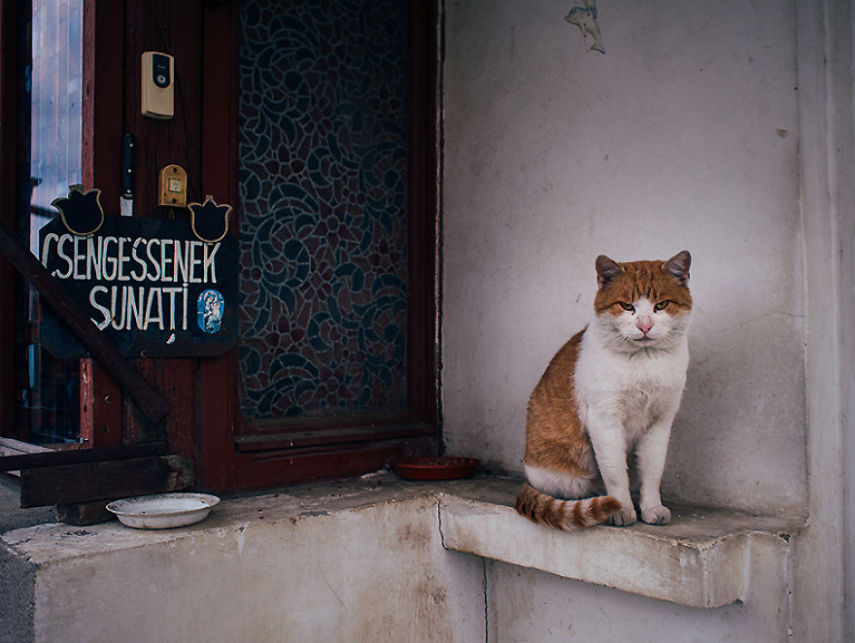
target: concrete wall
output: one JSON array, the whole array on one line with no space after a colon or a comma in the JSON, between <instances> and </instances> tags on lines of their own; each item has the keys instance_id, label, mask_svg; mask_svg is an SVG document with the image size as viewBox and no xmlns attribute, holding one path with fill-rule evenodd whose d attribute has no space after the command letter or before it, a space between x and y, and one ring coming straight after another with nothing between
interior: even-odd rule
<instances>
[{"instance_id":1,"label":"concrete wall","mask_svg":"<svg viewBox=\"0 0 855 643\"><path fill-rule=\"evenodd\" d=\"M692 362L682 410L675 424L663 493L673 501L740 508L761 512L805 512L804 304L799 203L797 93L794 4L776 1L635 0L599 3L599 22L607 54L586 51L579 30L562 20L572 3L480 0L446 2L444 228L443 375L445 430L449 451L478 457L503 470L522 471L525 400L556 349L587 321L595 290L594 258L603 252L618 260L666 258L686 247L693 255L691 288L696 302L691 336Z\"/></svg>"},{"instance_id":2,"label":"concrete wall","mask_svg":"<svg viewBox=\"0 0 855 643\"><path fill-rule=\"evenodd\" d=\"M17 641L24 643L33 638L34 595L35 570L26 557L10 550L0 543L0 642ZM5 532L57 520L53 507L20 508L20 490L18 482L4 474L0 474L0 539Z\"/></svg>"},{"instance_id":3,"label":"concrete wall","mask_svg":"<svg viewBox=\"0 0 855 643\"><path fill-rule=\"evenodd\" d=\"M492 561L487 562L488 640L503 643L555 643L571 641L631 641L635 643L709 643L739 641L774 642L788 640L788 629L791 625L786 566L778 565L782 558L777 554L783 543L768 539L752 545L752 584L745 601L716 609L695 609L620 591L564 579L553 575ZM795 639L809 641L824 639Z\"/></svg>"},{"instance_id":4,"label":"concrete wall","mask_svg":"<svg viewBox=\"0 0 855 643\"><path fill-rule=\"evenodd\" d=\"M484 639L483 563L479 558L445 550L441 542L436 498L415 492L374 490L365 485L360 489L299 490L300 496L281 494L223 502L201 525L174 530L152 531L126 529L116 522L88 527L48 524L7 532L0 541L0 607L22 612L0 618L0 641L174 642L353 641L426 641L467 643Z\"/></svg>"},{"instance_id":5,"label":"concrete wall","mask_svg":"<svg viewBox=\"0 0 855 643\"><path fill-rule=\"evenodd\" d=\"M808 528L797 539L793 568L781 571L791 584L791 601L780 613L793 629L782 630L772 611L733 608L690 615L650 601L580 584L561 584L547 575L497 564L488 565L490 630L497 640L571 640L575 632L600 641L630 635L637 640L769 640L842 641L855 632L855 613L844 597L855 588L852 497L855 493L852 473L854 384L853 197L852 6L843 0L739 1L663 0L597 3L606 55L585 51L578 30L560 19L574 3L526 3L510 0L446 1L444 224L443 397L447 451L479 457L498 469L521 472L526 398L555 349L586 322L595 288L593 259L602 252L620 260L667 257L685 247L694 255L691 286L696 305L690 340L692 360L683 406L675 424L663 488L666 501L738 508L760 513L790 512L808 517ZM509 614L523 597L531 609L516 622ZM755 595L770 597L772 583Z\"/></svg>"},{"instance_id":6,"label":"concrete wall","mask_svg":"<svg viewBox=\"0 0 855 643\"><path fill-rule=\"evenodd\" d=\"M851 641L855 632L855 611L852 600L855 595L855 512L852 508L855 486L851 463L855 454L855 288L852 281L855 274L855 183L851 180L855 162L853 93L853 3L843 0L814 2L798 1L801 199L805 242L807 305L806 366L807 440L810 522L805 534L796 541L794 641Z\"/></svg>"}]
</instances>

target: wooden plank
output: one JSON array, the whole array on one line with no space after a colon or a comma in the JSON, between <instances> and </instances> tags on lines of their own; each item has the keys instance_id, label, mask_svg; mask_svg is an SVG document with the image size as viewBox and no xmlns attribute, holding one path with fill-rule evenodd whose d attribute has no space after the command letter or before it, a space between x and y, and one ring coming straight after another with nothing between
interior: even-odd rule
<instances>
[{"instance_id":1,"label":"wooden plank","mask_svg":"<svg viewBox=\"0 0 855 643\"><path fill-rule=\"evenodd\" d=\"M0 462L2 462L4 457L9 456L48 452L53 449L10 438L0 438ZM13 477L20 477L20 471L14 468L0 468L0 470Z\"/></svg>"},{"instance_id":2,"label":"wooden plank","mask_svg":"<svg viewBox=\"0 0 855 643\"><path fill-rule=\"evenodd\" d=\"M170 453L196 459L196 429L197 419L196 396L196 365L194 359L159 359L139 358L136 362L137 367L145 377L163 391L171 407L170 414L162 425L150 426L137 413L130 413L126 418L125 428L128 436L136 435L149 440L163 437L168 443ZM156 430L158 435L151 435Z\"/></svg>"},{"instance_id":3,"label":"wooden plank","mask_svg":"<svg viewBox=\"0 0 855 643\"><path fill-rule=\"evenodd\" d=\"M418 415L409 410L389 409L372 409L368 410L344 411L326 415L314 416L277 417L245 421L238 435L259 435L300 431L362 427L378 427L390 425L411 424L420 420Z\"/></svg>"},{"instance_id":4,"label":"wooden plank","mask_svg":"<svg viewBox=\"0 0 855 643\"><path fill-rule=\"evenodd\" d=\"M124 61L124 73L121 83L124 93L123 110L125 129L137 139L134 217L165 217L173 213L176 219L189 220L189 212L183 208L164 208L157 205L159 175L162 167L173 163L179 165L188 173L188 200L202 203L205 196L200 184L201 150L201 30L203 2L176 2L172 0L149 0L145 2L125 1L125 13L124 52L112 61L117 69ZM147 50L158 50L174 56L175 100L175 117L163 120L144 117L140 110L140 75L141 53ZM121 135L111 143L118 152L121 148ZM117 120L123 112L115 111ZM111 3L98 2L98 6Z\"/></svg>"},{"instance_id":5,"label":"wooden plank","mask_svg":"<svg viewBox=\"0 0 855 643\"><path fill-rule=\"evenodd\" d=\"M96 0L83 0L83 53L82 150L82 179L84 188L101 188L101 202L108 214L118 213L120 192L121 138L124 133L124 122L121 116L124 106L124 69L115 62L123 59L125 23L124 1L100 2ZM80 359L80 436L86 446L96 447L121 445L123 428L122 421L123 394L118 382L93 359Z\"/></svg>"},{"instance_id":6,"label":"wooden plank","mask_svg":"<svg viewBox=\"0 0 855 643\"><path fill-rule=\"evenodd\" d=\"M349 448L336 445L326 449L320 448L304 454L297 454L292 451L267 451L238 454L235 460L235 472L237 488L244 490L259 489L271 486L360 475L383 468L395 457L437 455L440 451L437 437L424 437L413 440L386 441L374 443L366 443Z\"/></svg>"},{"instance_id":7,"label":"wooden plank","mask_svg":"<svg viewBox=\"0 0 855 643\"><path fill-rule=\"evenodd\" d=\"M38 453L51 452L54 450L47 447L34 444L10 438L6 438L0 437L0 455L5 456Z\"/></svg>"},{"instance_id":8,"label":"wooden plank","mask_svg":"<svg viewBox=\"0 0 855 643\"><path fill-rule=\"evenodd\" d=\"M0 250L12 263L38 290L43 301L48 304L67 325L72 332L130 396L149 420L156 422L166 416L170 408L167 402L119 353L113 344L104 338L88 318L80 305L66 294L61 285L52 279L42 265L16 237L7 224L0 219Z\"/></svg>"},{"instance_id":9,"label":"wooden plank","mask_svg":"<svg viewBox=\"0 0 855 643\"><path fill-rule=\"evenodd\" d=\"M152 444L132 445L89 449L57 450L46 449L40 452L20 453L0 456L0 471L8 471L18 469L27 469L112 460L116 460L166 455L166 446L160 442Z\"/></svg>"},{"instance_id":10,"label":"wooden plank","mask_svg":"<svg viewBox=\"0 0 855 643\"><path fill-rule=\"evenodd\" d=\"M138 2L124 1L125 25L121 54L112 62L122 70L121 87L123 101L115 113L121 114L125 130L137 139L134 218L162 218L174 216L176 220L189 220L189 212L184 208L158 207L157 200L160 169L169 164L177 164L187 172L189 201L203 202L206 194L219 195L218 191L205 192L201 186L202 143L201 112L201 61L202 15L206 2L175 2L171 0L152 0ZM125 439L135 436L150 437L154 431L165 431L170 452L196 458L199 418L196 401L197 389L196 359L183 359L143 358L136 361L138 369L163 392L172 409L165 421L155 426L130 408L125 410ZM162 120L145 117L140 112L140 56L146 50L162 51L174 56L175 98L175 115L172 119ZM120 136L111 143L120 150Z\"/></svg>"},{"instance_id":11,"label":"wooden plank","mask_svg":"<svg viewBox=\"0 0 855 643\"><path fill-rule=\"evenodd\" d=\"M235 447L233 442L235 417L240 415L236 408L236 350L232 350L226 356L199 361L199 472L202 488L221 493L229 493L235 491L234 472Z\"/></svg>"},{"instance_id":12,"label":"wooden plank","mask_svg":"<svg viewBox=\"0 0 855 643\"><path fill-rule=\"evenodd\" d=\"M412 438L435 434L435 427L428 423L414 423L376 427L363 426L344 428L297 431L268 434L245 435L235 436L235 443L239 451L256 451L268 449L298 449L312 446L385 440L399 438Z\"/></svg>"},{"instance_id":13,"label":"wooden plank","mask_svg":"<svg viewBox=\"0 0 855 643\"><path fill-rule=\"evenodd\" d=\"M62 505L106 499L112 499L154 493L178 491L189 487L193 484L192 462L180 456L153 457L83 463L21 470L21 508L58 504Z\"/></svg>"},{"instance_id":14,"label":"wooden plank","mask_svg":"<svg viewBox=\"0 0 855 643\"><path fill-rule=\"evenodd\" d=\"M408 380L410 405L424 420L435 424L439 434L439 301L440 295L438 273L440 247L439 214L440 193L439 160L441 154L440 75L438 70L440 46L437 41L440 20L437 4L412 2L410 8L410 29L409 172L408 187L410 286L408 290Z\"/></svg>"},{"instance_id":15,"label":"wooden plank","mask_svg":"<svg viewBox=\"0 0 855 643\"><path fill-rule=\"evenodd\" d=\"M79 392L80 408L80 440L83 445L90 448L117 446L122 444L122 390L114 379L92 358L82 358L79 365L80 388Z\"/></svg>"},{"instance_id":16,"label":"wooden plank","mask_svg":"<svg viewBox=\"0 0 855 643\"><path fill-rule=\"evenodd\" d=\"M237 76L237 31L240 21L237 1L203 4L201 91L202 99L201 174L203 194L212 194L220 202L237 205L238 197L237 176L237 107L238 103ZM232 440L240 414L237 408L237 350L233 349L222 357L199 359L199 411L198 458L200 483L203 488L222 493L234 492L234 469L235 449ZM230 224L233 233L237 233L237 216L231 216Z\"/></svg>"},{"instance_id":17,"label":"wooden plank","mask_svg":"<svg viewBox=\"0 0 855 643\"><path fill-rule=\"evenodd\" d=\"M122 64L124 36L126 23L124 1L101 2L97 0L83 0L83 36L82 151L82 178L85 189L98 188L102 190L101 201L109 215L119 211L121 152L121 138L124 133L122 114L124 106L124 84L126 80ZM138 72L134 76L138 85Z\"/></svg>"}]
</instances>

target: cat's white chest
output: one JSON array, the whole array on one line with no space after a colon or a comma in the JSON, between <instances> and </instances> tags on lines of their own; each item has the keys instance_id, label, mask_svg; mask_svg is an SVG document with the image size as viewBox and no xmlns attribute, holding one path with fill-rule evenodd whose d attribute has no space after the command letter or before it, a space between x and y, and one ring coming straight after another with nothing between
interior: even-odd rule
<instances>
[{"instance_id":1,"label":"cat's white chest","mask_svg":"<svg viewBox=\"0 0 855 643\"><path fill-rule=\"evenodd\" d=\"M639 354L631 356L615 353L601 346L595 337L584 337L577 364L574 385L579 404L581 418L586 428L590 428L586 417L611 418L621 424L628 439L632 440L664 414L673 413L679 404L686 377L688 362L688 348L684 341L672 350Z\"/></svg>"},{"instance_id":2,"label":"cat's white chest","mask_svg":"<svg viewBox=\"0 0 855 643\"><path fill-rule=\"evenodd\" d=\"M632 442L636 439L664 413L668 412L679 403L679 392L670 387L665 388L649 384L645 386L621 391L616 401L615 410L627 439Z\"/></svg>"}]
</instances>

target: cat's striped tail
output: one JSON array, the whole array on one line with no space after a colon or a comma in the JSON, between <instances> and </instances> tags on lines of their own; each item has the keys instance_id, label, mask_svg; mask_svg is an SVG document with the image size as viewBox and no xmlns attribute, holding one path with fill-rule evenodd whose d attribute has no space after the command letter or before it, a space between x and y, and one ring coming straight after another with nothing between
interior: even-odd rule
<instances>
[{"instance_id":1,"label":"cat's striped tail","mask_svg":"<svg viewBox=\"0 0 855 643\"><path fill-rule=\"evenodd\" d=\"M518 513L536 523L564 530L571 530L594 525L603 522L621 509L621 502L611 496L600 496L579 500L567 501L558 499L538 491L526 483L519 492L516 502L515 508Z\"/></svg>"}]
</instances>

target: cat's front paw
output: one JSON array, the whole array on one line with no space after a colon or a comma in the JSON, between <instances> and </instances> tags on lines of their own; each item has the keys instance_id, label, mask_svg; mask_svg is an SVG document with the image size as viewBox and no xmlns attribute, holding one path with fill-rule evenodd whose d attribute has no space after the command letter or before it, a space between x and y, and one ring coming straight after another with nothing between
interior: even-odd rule
<instances>
[{"instance_id":1,"label":"cat's front paw","mask_svg":"<svg viewBox=\"0 0 855 643\"><path fill-rule=\"evenodd\" d=\"M671 512L667 507L660 505L659 506L651 507L646 509L642 509L642 514L641 518L644 523L655 525L664 525L669 523L671 519Z\"/></svg>"},{"instance_id":2,"label":"cat's front paw","mask_svg":"<svg viewBox=\"0 0 855 643\"><path fill-rule=\"evenodd\" d=\"M631 525L637 521L637 516L635 510L630 503L629 506L624 505L618 512L609 518L608 523L615 526L627 526Z\"/></svg>"}]
</instances>

